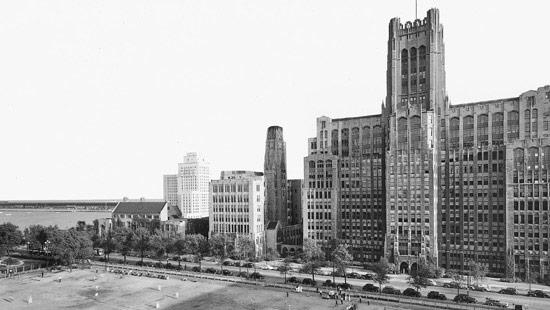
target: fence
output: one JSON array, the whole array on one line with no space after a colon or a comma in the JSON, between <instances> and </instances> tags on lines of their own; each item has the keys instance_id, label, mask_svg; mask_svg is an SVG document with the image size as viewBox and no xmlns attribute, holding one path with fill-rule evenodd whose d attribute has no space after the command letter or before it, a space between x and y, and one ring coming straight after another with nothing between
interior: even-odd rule
<instances>
[{"instance_id":1,"label":"fence","mask_svg":"<svg viewBox=\"0 0 550 310\"><path fill-rule=\"evenodd\" d=\"M148 272L152 274L161 274L169 276L174 276L213 280L250 285L260 285L266 287L273 287L291 290L295 289L298 284L287 284L276 282L269 282L261 280L251 280L243 278L231 276L224 276L186 271L177 271L161 269L153 267L129 265L125 264L120 264L91 262L92 265L101 268L114 268L118 269ZM353 298L357 299L360 297L363 299L375 300L398 303L419 305L439 309L466 310L492 310L501 308L493 306L474 304L457 303L452 301L445 301L422 298L409 297L398 295L390 295L353 290L346 290L345 293ZM318 288L314 286L301 285L303 292L318 294Z\"/></svg>"},{"instance_id":2,"label":"fence","mask_svg":"<svg viewBox=\"0 0 550 310\"><path fill-rule=\"evenodd\" d=\"M0 270L0 278L6 278L14 276L18 274L29 272L35 270L42 268L46 266L46 262L35 262L28 264L24 264L20 266L11 265L3 267Z\"/></svg>"}]
</instances>

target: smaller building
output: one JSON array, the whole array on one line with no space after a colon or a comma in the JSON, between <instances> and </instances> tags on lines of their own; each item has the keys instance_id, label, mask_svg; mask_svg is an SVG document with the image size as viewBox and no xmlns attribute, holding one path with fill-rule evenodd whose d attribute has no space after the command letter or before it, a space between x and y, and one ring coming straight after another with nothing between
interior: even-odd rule
<instances>
[{"instance_id":1,"label":"smaller building","mask_svg":"<svg viewBox=\"0 0 550 310\"><path fill-rule=\"evenodd\" d=\"M264 254L265 239L264 216L264 178L262 172L244 171L223 171L219 180L212 180L210 184L210 198L209 237L218 234L224 234L236 238L247 237L254 241L256 257Z\"/></svg>"},{"instance_id":2,"label":"smaller building","mask_svg":"<svg viewBox=\"0 0 550 310\"><path fill-rule=\"evenodd\" d=\"M172 207L165 201L147 201L141 198L140 201L124 201L119 203L112 212L112 216L113 226L122 227L128 227L134 229L142 227L152 230L157 229L162 231L185 233L185 225L180 219L179 221L180 215L178 208Z\"/></svg>"},{"instance_id":3,"label":"smaller building","mask_svg":"<svg viewBox=\"0 0 550 310\"><path fill-rule=\"evenodd\" d=\"M171 206L175 206L173 207L179 206L178 185L178 175L176 174L173 174L169 175L164 175L163 178L163 184L164 200L166 200L170 205Z\"/></svg>"}]
</instances>

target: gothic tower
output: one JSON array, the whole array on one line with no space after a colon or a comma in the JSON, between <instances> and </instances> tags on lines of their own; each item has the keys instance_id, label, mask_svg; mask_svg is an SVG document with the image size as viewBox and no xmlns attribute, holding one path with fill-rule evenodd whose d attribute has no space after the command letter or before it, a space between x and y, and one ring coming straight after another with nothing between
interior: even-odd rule
<instances>
[{"instance_id":1,"label":"gothic tower","mask_svg":"<svg viewBox=\"0 0 550 310\"><path fill-rule=\"evenodd\" d=\"M399 18L391 19L389 27L387 77L387 96L383 115L385 120L386 146L386 242L385 247L386 255L392 259L403 272L415 267L415 261L427 258L437 263L438 251L438 182L439 154L438 139L439 117L447 105L446 100L444 58L443 27L439 21L439 11L431 8L423 20L401 23Z\"/></svg>"},{"instance_id":2,"label":"gothic tower","mask_svg":"<svg viewBox=\"0 0 550 310\"><path fill-rule=\"evenodd\" d=\"M283 128L278 126L272 126L268 128L267 134L265 155L264 168L265 190L265 223L274 222L279 221L282 227L286 226L288 221L287 198L286 152L286 144L283 138Z\"/></svg>"}]
</instances>

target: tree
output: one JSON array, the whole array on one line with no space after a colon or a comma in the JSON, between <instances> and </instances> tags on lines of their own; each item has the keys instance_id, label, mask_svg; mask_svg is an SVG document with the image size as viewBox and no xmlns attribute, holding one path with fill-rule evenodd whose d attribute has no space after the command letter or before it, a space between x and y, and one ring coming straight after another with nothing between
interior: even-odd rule
<instances>
[{"instance_id":1,"label":"tree","mask_svg":"<svg viewBox=\"0 0 550 310\"><path fill-rule=\"evenodd\" d=\"M374 274L373 280L379 284L380 292L381 294L382 288L382 284L388 283L390 278L389 278L388 274L390 270L389 269L389 263L387 259L386 258L382 258L377 262L373 264L372 265L372 270Z\"/></svg>"},{"instance_id":2,"label":"tree","mask_svg":"<svg viewBox=\"0 0 550 310\"><path fill-rule=\"evenodd\" d=\"M424 261L420 261L420 262L416 264L418 265L417 269L412 271L410 276L409 277L409 285L413 287L418 291L422 288L426 288L429 284L429 278L431 277L432 273L430 269L430 265L428 264Z\"/></svg>"},{"instance_id":3,"label":"tree","mask_svg":"<svg viewBox=\"0 0 550 310\"><path fill-rule=\"evenodd\" d=\"M111 253L117 250L118 246L118 243L116 239L111 231L108 232L102 237L100 243L101 248L103 248L106 261L109 261Z\"/></svg>"},{"instance_id":4,"label":"tree","mask_svg":"<svg viewBox=\"0 0 550 310\"><path fill-rule=\"evenodd\" d=\"M252 240L247 236L238 236L236 240L235 241L235 247L234 251L237 256L240 260L241 262L244 258L248 261L251 255L251 254L254 250L254 241ZM239 264L239 272L241 272L241 265L243 264ZM249 270L248 263L247 266L247 276L248 274Z\"/></svg>"},{"instance_id":5,"label":"tree","mask_svg":"<svg viewBox=\"0 0 550 310\"><path fill-rule=\"evenodd\" d=\"M79 231L74 228L65 231L63 230L59 230L52 236L49 248L50 248L53 256L56 261L62 264L68 264L72 269L72 264L77 260L87 259L93 255L92 248L93 245L89 235L85 232Z\"/></svg>"},{"instance_id":6,"label":"tree","mask_svg":"<svg viewBox=\"0 0 550 310\"><path fill-rule=\"evenodd\" d=\"M287 272L288 274L291 270L291 257L288 256L284 258L282 263L278 268L281 274L285 276L284 277L285 283L287 283Z\"/></svg>"},{"instance_id":7,"label":"tree","mask_svg":"<svg viewBox=\"0 0 550 310\"><path fill-rule=\"evenodd\" d=\"M346 272L351 260L353 259L352 255L348 252L348 245L340 243L336 247L332 252L332 261L338 272L344 275L344 280L347 285L347 276Z\"/></svg>"},{"instance_id":8,"label":"tree","mask_svg":"<svg viewBox=\"0 0 550 310\"><path fill-rule=\"evenodd\" d=\"M470 272L473 279L475 280L476 284L479 284L479 282L484 280L487 273L488 273L488 269L486 265L483 264L478 262L474 262L474 263L470 265Z\"/></svg>"},{"instance_id":9,"label":"tree","mask_svg":"<svg viewBox=\"0 0 550 310\"><path fill-rule=\"evenodd\" d=\"M8 222L0 225L0 253L6 252L9 257L11 252L13 248L21 243L23 239L23 235L16 225Z\"/></svg>"},{"instance_id":10,"label":"tree","mask_svg":"<svg viewBox=\"0 0 550 310\"><path fill-rule=\"evenodd\" d=\"M188 246L186 240L186 238L181 236L182 235L177 235L175 239L173 241L172 247L174 252L179 256L180 256L180 259L178 259L178 266L181 266L181 256L187 253Z\"/></svg>"},{"instance_id":11,"label":"tree","mask_svg":"<svg viewBox=\"0 0 550 310\"><path fill-rule=\"evenodd\" d=\"M223 261L230 256L234 249L234 241L228 236L224 234L215 234L209 239L210 249L211 254L219 261L222 271L223 269Z\"/></svg>"},{"instance_id":12,"label":"tree","mask_svg":"<svg viewBox=\"0 0 550 310\"><path fill-rule=\"evenodd\" d=\"M303 244L303 251L304 269L311 273L313 281L315 281L315 273L319 270L322 265L325 254L321 246L321 244L312 239L306 238Z\"/></svg>"},{"instance_id":13,"label":"tree","mask_svg":"<svg viewBox=\"0 0 550 310\"><path fill-rule=\"evenodd\" d=\"M464 276L457 272L456 272L451 271L446 274L450 276L451 280L452 278L451 282L457 289L457 296L460 292L460 286L464 283L465 279Z\"/></svg>"},{"instance_id":14,"label":"tree","mask_svg":"<svg viewBox=\"0 0 550 310\"><path fill-rule=\"evenodd\" d=\"M158 258L159 262L169 253L172 251L172 244L171 239L167 233L164 233L159 230L156 230L151 239L151 247L154 251L156 257Z\"/></svg>"},{"instance_id":15,"label":"tree","mask_svg":"<svg viewBox=\"0 0 550 310\"><path fill-rule=\"evenodd\" d=\"M127 256L133 248L134 242L134 232L130 228L124 227L115 227L114 232L114 237L118 245L118 249L124 258L124 263L126 263L126 258Z\"/></svg>"},{"instance_id":16,"label":"tree","mask_svg":"<svg viewBox=\"0 0 550 310\"><path fill-rule=\"evenodd\" d=\"M134 247L135 250L140 253L141 261L142 265L145 252L149 250L151 247L151 236L149 230L146 229L142 227L139 228L135 230Z\"/></svg>"},{"instance_id":17,"label":"tree","mask_svg":"<svg viewBox=\"0 0 550 310\"><path fill-rule=\"evenodd\" d=\"M187 253L195 255L195 261L199 263L199 269L203 268L202 267L202 258L209 253L209 243L203 235L199 234L195 234L191 235L186 235L185 239L186 241L188 251Z\"/></svg>"}]
</instances>

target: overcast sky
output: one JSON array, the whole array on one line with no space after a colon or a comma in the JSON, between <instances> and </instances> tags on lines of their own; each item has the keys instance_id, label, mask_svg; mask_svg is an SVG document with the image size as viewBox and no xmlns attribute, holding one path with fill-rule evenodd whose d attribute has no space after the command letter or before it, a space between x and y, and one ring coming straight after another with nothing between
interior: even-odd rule
<instances>
[{"instance_id":1,"label":"overcast sky","mask_svg":"<svg viewBox=\"0 0 550 310\"><path fill-rule=\"evenodd\" d=\"M398 16L404 22L415 18L414 0L388 1L298 1L137 1L12 0L0 2L0 134L2 145L0 154L0 199L119 199L123 197L162 198L162 175L175 173L186 152L201 152L211 162L212 178L218 178L221 170L262 170L267 126L282 125L287 142L288 178L303 178L303 157L307 155L307 138L315 135L315 118L324 115L334 118L378 114L386 93L386 49L389 19ZM418 0L418 17L423 18L430 7L438 7L445 30L447 90L453 104L519 96L524 91L550 84L548 21L549 1L426 1Z\"/></svg>"}]
</instances>

